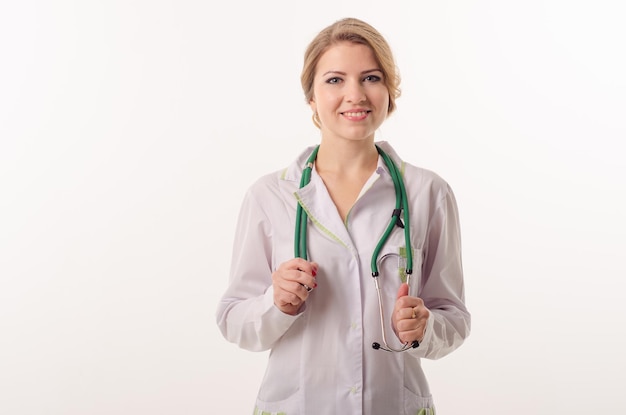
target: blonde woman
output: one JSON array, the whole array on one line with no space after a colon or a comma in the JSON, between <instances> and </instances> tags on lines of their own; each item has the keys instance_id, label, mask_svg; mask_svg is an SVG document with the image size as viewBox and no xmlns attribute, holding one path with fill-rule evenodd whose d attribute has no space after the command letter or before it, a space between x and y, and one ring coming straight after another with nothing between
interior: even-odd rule
<instances>
[{"instance_id":1,"label":"blonde woman","mask_svg":"<svg viewBox=\"0 0 626 415\"><path fill-rule=\"evenodd\" d=\"M375 141L375 132L396 107L400 81L389 45L376 29L359 19L348 18L336 22L321 31L306 49L301 81L305 97L321 135L320 143L305 149L288 168L262 177L249 188L243 203L236 232L229 285L217 309L217 322L226 340L252 351L272 350L254 409L254 414L366 414L434 414L434 401L420 363L422 358L437 359L457 349L470 333L470 315L465 305L459 222L456 202L450 186L436 174L403 161L387 142Z\"/></svg>"}]
</instances>

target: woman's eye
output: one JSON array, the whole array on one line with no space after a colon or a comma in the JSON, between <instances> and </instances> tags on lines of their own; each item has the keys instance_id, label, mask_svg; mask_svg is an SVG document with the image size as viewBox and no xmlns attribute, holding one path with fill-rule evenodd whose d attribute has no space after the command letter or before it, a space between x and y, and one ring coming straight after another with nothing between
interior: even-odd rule
<instances>
[{"instance_id":1,"label":"woman's eye","mask_svg":"<svg viewBox=\"0 0 626 415\"><path fill-rule=\"evenodd\" d=\"M341 80L341 78L335 77L331 77L333 78L329 78L326 82L330 84L336 84L340 82Z\"/></svg>"},{"instance_id":2,"label":"woman's eye","mask_svg":"<svg viewBox=\"0 0 626 415\"><path fill-rule=\"evenodd\" d=\"M381 77L380 77L376 75L369 75L364 78L365 81L373 82L377 82L381 80Z\"/></svg>"}]
</instances>

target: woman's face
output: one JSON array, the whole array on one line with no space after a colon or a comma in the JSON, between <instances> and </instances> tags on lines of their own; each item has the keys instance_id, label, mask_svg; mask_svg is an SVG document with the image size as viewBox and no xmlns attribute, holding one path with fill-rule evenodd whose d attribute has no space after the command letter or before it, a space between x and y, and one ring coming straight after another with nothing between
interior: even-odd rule
<instances>
[{"instance_id":1,"label":"woman's face","mask_svg":"<svg viewBox=\"0 0 626 415\"><path fill-rule=\"evenodd\" d=\"M321 57L316 68L313 89L313 97L310 103L312 110L317 113L321 122L321 129L323 138L353 140L369 140L373 141L375 132L388 115L389 93L387 88L383 81L383 73L376 61L373 52L368 46L347 42L342 42L329 48Z\"/></svg>"}]
</instances>

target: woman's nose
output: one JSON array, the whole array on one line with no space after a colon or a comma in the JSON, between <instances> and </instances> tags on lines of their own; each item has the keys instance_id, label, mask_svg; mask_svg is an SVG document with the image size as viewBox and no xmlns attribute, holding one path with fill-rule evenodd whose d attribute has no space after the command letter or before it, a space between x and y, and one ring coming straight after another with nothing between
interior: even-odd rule
<instances>
[{"instance_id":1,"label":"woman's nose","mask_svg":"<svg viewBox=\"0 0 626 415\"><path fill-rule=\"evenodd\" d=\"M346 101L353 103L357 103L362 102L366 100L366 95L363 86L360 82L353 81L348 83L346 90Z\"/></svg>"}]
</instances>

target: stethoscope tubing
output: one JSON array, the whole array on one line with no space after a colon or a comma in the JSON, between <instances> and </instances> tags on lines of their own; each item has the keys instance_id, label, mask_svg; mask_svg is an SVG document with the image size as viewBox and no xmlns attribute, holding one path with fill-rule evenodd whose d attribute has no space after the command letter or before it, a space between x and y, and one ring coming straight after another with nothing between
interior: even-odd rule
<instances>
[{"instance_id":1,"label":"stethoscope tubing","mask_svg":"<svg viewBox=\"0 0 626 415\"><path fill-rule=\"evenodd\" d=\"M389 224L374 251L372 256L371 263L372 276L374 277L378 275L377 259L383 247L392 231L395 225L404 228L405 242L407 257L406 272L409 276L412 272L413 261L410 237L410 224L408 203L408 199L404 182L398 169L395 163L379 146L376 146L378 152L382 157L390 172L395 189L396 199L395 209ZM401 211L403 214L404 223L398 218Z\"/></svg>"},{"instance_id":2,"label":"stethoscope tubing","mask_svg":"<svg viewBox=\"0 0 626 415\"><path fill-rule=\"evenodd\" d=\"M294 240L295 245L294 249L296 258L302 258L306 260L308 259L307 254L307 221L308 217L300 203L298 203L296 213L295 237ZM303 170L299 188L306 186L310 181L313 164L319 150L319 146L318 144L309 157Z\"/></svg>"}]
</instances>

